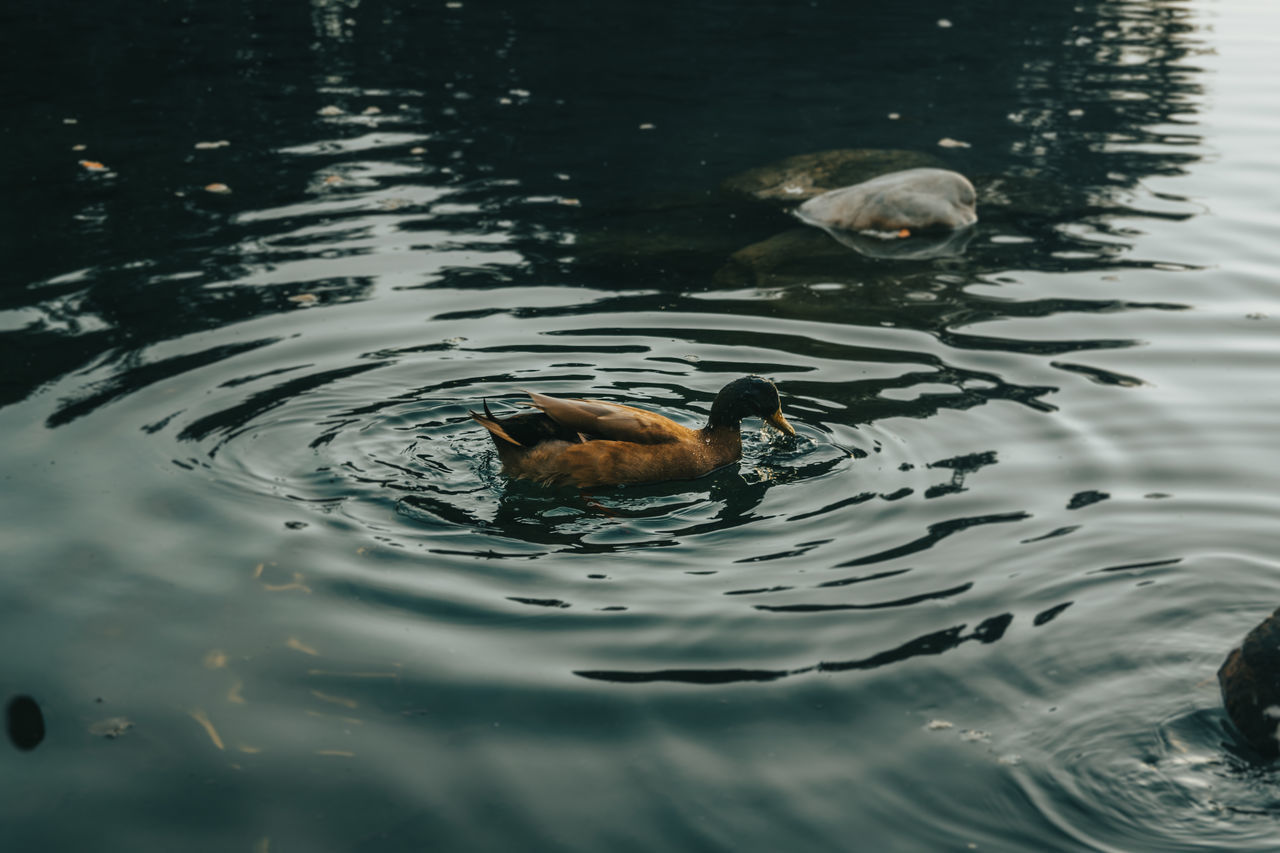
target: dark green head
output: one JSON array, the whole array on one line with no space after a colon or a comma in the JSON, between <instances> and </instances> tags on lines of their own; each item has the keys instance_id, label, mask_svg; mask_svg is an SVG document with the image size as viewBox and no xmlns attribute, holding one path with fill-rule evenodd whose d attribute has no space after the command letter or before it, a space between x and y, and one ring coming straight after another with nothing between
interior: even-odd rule
<instances>
[{"instance_id":1,"label":"dark green head","mask_svg":"<svg viewBox=\"0 0 1280 853\"><path fill-rule=\"evenodd\" d=\"M743 418L760 417L786 434L794 436L795 431L781 413L779 395L775 386L769 381L757 376L751 376L732 381L721 389L713 402L709 422L710 428L730 427L736 429Z\"/></svg>"}]
</instances>

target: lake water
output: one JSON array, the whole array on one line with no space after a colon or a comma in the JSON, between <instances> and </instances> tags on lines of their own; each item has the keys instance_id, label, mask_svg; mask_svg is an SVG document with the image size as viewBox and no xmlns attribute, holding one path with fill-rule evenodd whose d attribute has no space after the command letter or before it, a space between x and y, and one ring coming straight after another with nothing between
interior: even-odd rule
<instances>
[{"instance_id":1,"label":"lake water","mask_svg":"<svg viewBox=\"0 0 1280 853\"><path fill-rule=\"evenodd\" d=\"M622 10L585 3L403 2L80 4L18 1L0 13L4 215L0 252L1 696L36 700L47 731L34 750L0 749L0 849L52 851L657 850L1273 850L1280 846L1280 779L1235 740L1213 675L1232 644L1280 602L1277 520L1280 219L1280 8L1264 0L954 4L657 2ZM737 252L797 226L781 210L724 201L722 179L783 157L839 147L923 150L968 175L1007 176L1033 188L1030 210L982 217L963 255L922 260L830 255L821 263L744 266ZM471 407L513 408L522 389L623 400L697 424L724 382L754 372L775 379L799 440L787 443L747 421L743 462L696 481L580 494L505 481Z\"/></svg>"}]
</instances>

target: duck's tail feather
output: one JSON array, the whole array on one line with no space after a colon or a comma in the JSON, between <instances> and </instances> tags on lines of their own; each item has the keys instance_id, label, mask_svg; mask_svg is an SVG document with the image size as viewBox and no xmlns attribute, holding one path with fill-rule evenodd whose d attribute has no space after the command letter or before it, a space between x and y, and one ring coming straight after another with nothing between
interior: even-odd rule
<instances>
[{"instance_id":1,"label":"duck's tail feather","mask_svg":"<svg viewBox=\"0 0 1280 853\"><path fill-rule=\"evenodd\" d=\"M489 431L494 436L516 446L523 446L520 442L509 435L488 407L486 398L483 402L484 415L470 410L469 415Z\"/></svg>"}]
</instances>

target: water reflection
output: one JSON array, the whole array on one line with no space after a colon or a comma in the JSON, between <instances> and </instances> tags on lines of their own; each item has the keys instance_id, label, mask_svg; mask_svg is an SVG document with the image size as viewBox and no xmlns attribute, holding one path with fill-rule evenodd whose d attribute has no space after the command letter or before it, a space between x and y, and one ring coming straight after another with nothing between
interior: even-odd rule
<instances>
[{"instance_id":1,"label":"water reflection","mask_svg":"<svg viewBox=\"0 0 1280 853\"><path fill-rule=\"evenodd\" d=\"M1218 785L1225 811L1268 813L1261 781L1243 782L1195 673L1241 599L1268 597L1271 503L1240 476L1266 458L1264 325L1232 338L1214 318L1227 311L1176 246L1205 238L1210 204L1166 179L1204 168L1202 14L1193 3L1087 1L1008 14L936 0L911 6L695 2L585 15L580 4L322 2L250 16L183 0L142 14L116 3L60 23L64 64L52 71L34 43L15 44L8 87L22 173L7 180L10 285L0 291L0 415L11 438L6 640L42 651L14 683L53 697L104 681L147 736L122 739L108 761L74 745L48 761L77 778L129 779L117 797L73 803L89 822L22 799L9 816L25 837L89 826L136 850L174 846L136 806L165 791L183 838L198 813L211 846L351 849L379 843L600 848L624 831L626 845L666 849L754 845L840 847L854 831L872 847L1093 843L1178 850L1176 811L1206 844L1255 832L1222 826L1195 786ZM580 494L506 481L466 410L532 388L634 401L697 423L726 376L773 377L802 437L787 447L749 433L742 463L696 481ZM981 190L979 226L945 251L873 258L795 224L784 207L724 191L725 178L795 154L853 148L911 150L970 175ZM921 723L948 715L989 736L964 746L929 739ZM337 759L366 803L306 781L330 778ZM1206 385L1239 391L1242 412L1201 403ZM242 781L190 798L179 779ZM20 0L9 18L44 20L46 5Z\"/></svg>"},{"instance_id":2,"label":"water reflection","mask_svg":"<svg viewBox=\"0 0 1280 853\"><path fill-rule=\"evenodd\" d=\"M939 655L956 648L966 642L992 643L1002 638L1013 619L1012 614L1002 614L983 621L967 634L963 633L965 625L959 625L918 637L899 646L864 658L838 661L827 661L791 670L709 669L673 669L643 672L589 670L578 671L574 674L587 679L622 683L672 682L711 685L741 682L773 681L784 677L814 673L825 673L867 670L902 662L915 657Z\"/></svg>"}]
</instances>

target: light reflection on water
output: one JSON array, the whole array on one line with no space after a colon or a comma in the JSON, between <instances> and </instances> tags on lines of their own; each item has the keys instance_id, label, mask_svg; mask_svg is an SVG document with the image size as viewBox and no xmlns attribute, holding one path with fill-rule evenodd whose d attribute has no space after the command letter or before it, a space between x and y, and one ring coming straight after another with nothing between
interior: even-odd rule
<instances>
[{"instance_id":1,"label":"light reflection on water","mask_svg":"<svg viewBox=\"0 0 1280 853\"><path fill-rule=\"evenodd\" d=\"M1261 11L1165 1L1029 13L1023 49L996 49L1012 25L945 13L864 12L867 31L939 64L852 60L833 86L795 57L761 76L771 14L698 4L672 11L673 41L611 35L557 5L544 22L470 3L436 10L315 3L307 26L325 73L270 38L295 99L264 121L256 101L218 134L143 127L149 139L173 141L148 190L108 116L39 131L52 140L74 128L114 170L33 207L62 224L40 231L0 314L12 375L4 387L9 569L0 598L12 690L37 695L50 721L48 741L3 778L14 840L81 850L104 833L132 849L169 849L198 829L208 847L345 848L552 848L845 847L852 832L876 849L1268 849L1274 805L1270 769L1252 764L1225 729L1212 673L1232 642L1275 604L1270 440L1274 323L1266 222L1229 151L1241 113L1212 111L1240 77L1241 60L1207 53ZM742 463L696 481L579 494L506 481L469 408L518 405L522 389L627 400L697 424L726 380L755 371L776 380L799 439L785 444L748 422ZM973 145L944 152L954 167L989 178L988 207L962 255L927 259L868 258L715 190L730 173L790 154L844 146L932 148L945 135ZM733 74L706 76L688 40L715 39ZM453 34L431 61L408 38L431 23ZM842 11L795 11L797 27L848 25ZM134 726L109 742L100 724L121 715ZM1250 168L1276 174L1275 164L1251 147ZM580 51L574 62L539 51L568 44ZM192 139L218 136L230 146L192 150ZM651 64L605 61L630 49Z\"/></svg>"}]
</instances>

